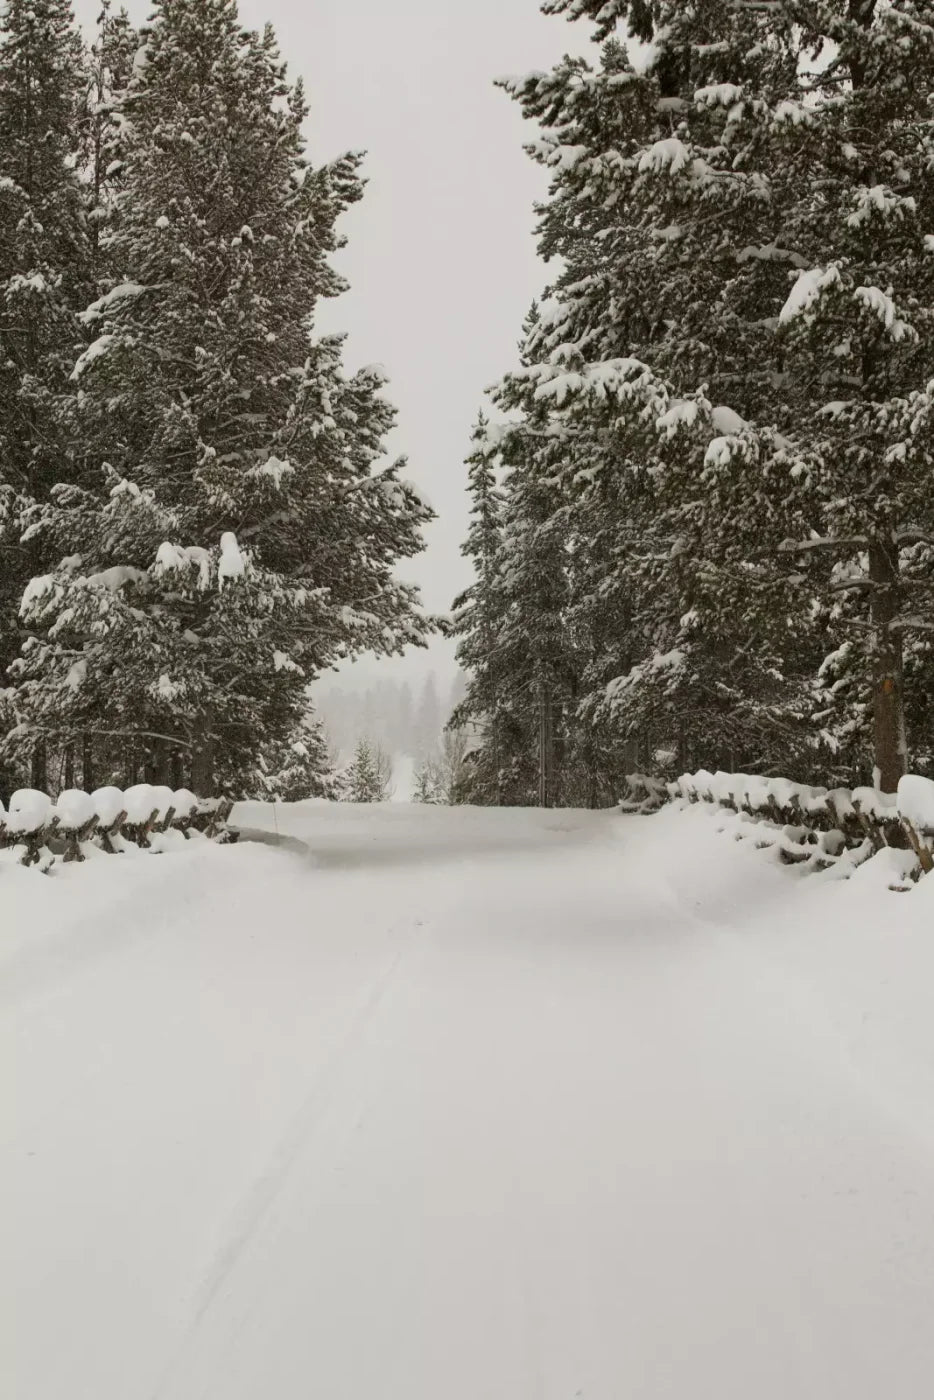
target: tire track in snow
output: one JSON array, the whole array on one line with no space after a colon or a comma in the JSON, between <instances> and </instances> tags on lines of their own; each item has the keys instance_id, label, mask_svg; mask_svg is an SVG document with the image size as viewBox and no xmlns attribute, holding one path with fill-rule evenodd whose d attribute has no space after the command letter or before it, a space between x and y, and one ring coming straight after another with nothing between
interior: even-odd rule
<instances>
[{"instance_id":1,"label":"tire track in snow","mask_svg":"<svg viewBox=\"0 0 934 1400\"><path fill-rule=\"evenodd\" d=\"M191 1319L179 1345L159 1381L149 1395L149 1400L163 1400L177 1381L183 1381L186 1362L196 1343L201 1329L271 1213L315 1129L333 1102L339 1101L354 1062L365 1045L367 1034L411 953L413 943L426 923L421 919L404 920L391 925L386 934L390 937L402 926L407 926L403 941L372 986L353 1019L346 1036L314 1078L291 1125L271 1157L266 1169L254 1182L231 1217L226 1240L216 1254L201 1283ZM366 1116L356 1111L350 1132L356 1132ZM335 1155L333 1142L328 1155Z\"/></svg>"}]
</instances>

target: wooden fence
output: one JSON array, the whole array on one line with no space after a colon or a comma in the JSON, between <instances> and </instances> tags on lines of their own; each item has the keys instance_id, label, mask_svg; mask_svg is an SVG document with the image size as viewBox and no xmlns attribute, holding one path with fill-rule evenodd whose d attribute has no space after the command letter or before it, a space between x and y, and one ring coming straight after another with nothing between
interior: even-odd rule
<instances>
[{"instance_id":1,"label":"wooden fence","mask_svg":"<svg viewBox=\"0 0 934 1400\"><path fill-rule=\"evenodd\" d=\"M166 844L158 839L173 831L187 841L194 834L222 843L235 841L238 835L227 826L234 803L228 799L199 799L192 793L142 785L128 789L105 788L89 794L76 790L64 791L55 802L46 794L26 789L13 794L7 811L0 802L0 850L9 850L18 863L47 871L58 857L67 862L84 861L93 846L114 855L131 847L158 852Z\"/></svg>"},{"instance_id":2,"label":"wooden fence","mask_svg":"<svg viewBox=\"0 0 934 1400\"><path fill-rule=\"evenodd\" d=\"M934 782L913 775L902 779L897 794L883 794L867 787L853 789L810 787L782 779L701 771L668 783L643 774L631 774L626 780L626 793L620 805L623 811L649 815L672 801L712 804L736 813L755 828L746 832L760 847L776 847L785 864L810 862L818 869L840 864L851 869L886 847L913 853L915 862L911 878L934 870Z\"/></svg>"}]
</instances>

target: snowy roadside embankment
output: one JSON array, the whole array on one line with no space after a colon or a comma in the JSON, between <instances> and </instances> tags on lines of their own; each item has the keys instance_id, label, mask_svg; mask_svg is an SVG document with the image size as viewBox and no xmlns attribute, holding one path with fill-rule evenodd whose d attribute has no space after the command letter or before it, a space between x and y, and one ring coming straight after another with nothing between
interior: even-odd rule
<instances>
[{"instance_id":1,"label":"snowy roadside embankment","mask_svg":"<svg viewBox=\"0 0 934 1400\"><path fill-rule=\"evenodd\" d=\"M11 1393L37 1400L244 1400L405 1396L412 1400L564 1400L569 1395L795 1400L923 1398L934 1366L934 1223L927 1205L934 1193L933 879L894 897L881 857L842 882L730 839L732 816L710 806L669 807L654 816L312 804L274 808L245 803L234 821L289 838L289 850L192 843L170 861L120 858L56 867L49 880L12 868L0 878L0 1047L5 1113L0 1124L0 1183L11 1213L0 1292L3 1352Z\"/></svg>"}]
</instances>

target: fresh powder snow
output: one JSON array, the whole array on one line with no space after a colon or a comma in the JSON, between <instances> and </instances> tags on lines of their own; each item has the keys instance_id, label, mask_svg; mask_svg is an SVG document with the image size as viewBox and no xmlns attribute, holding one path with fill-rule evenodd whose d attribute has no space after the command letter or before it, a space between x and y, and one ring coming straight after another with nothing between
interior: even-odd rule
<instances>
[{"instance_id":1,"label":"fresh powder snow","mask_svg":"<svg viewBox=\"0 0 934 1400\"><path fill-rule=\"evenodd\" d=\"M258 837L231 848L184 842L165 856L98 856L46 876L2 865L2 1182L8 1210L0 1302L6 1387L23 1400L309 1400L565 1400L575 1397L747 1400L921 1400L934 1369L932 1175L934 1040L930 1011L932 882L892 895L887 861L871 860L847 883L789 870L721 828L735 818L704 805L641 818L599 813L312 803L237 808L236 820ZM141 811L169 799L152 788L125 796Z\"/></svg>"}]
</instances>

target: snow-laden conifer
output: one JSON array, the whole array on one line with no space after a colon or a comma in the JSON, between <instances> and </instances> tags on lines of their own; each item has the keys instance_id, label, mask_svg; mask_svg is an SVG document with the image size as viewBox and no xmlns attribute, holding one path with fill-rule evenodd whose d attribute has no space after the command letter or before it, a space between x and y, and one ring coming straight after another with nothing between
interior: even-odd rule
<instances>
[{"instance_id":1,"label":"snow-laden conifer","mask_svg":"<svg viewBox=\"0 0 934 1400\"><path fill-rule=\"evenodd\" d=\"M74 446L63 426L63 401L68 391L68 377L82 334L74 315L91 290L89 247L77 166L82 64L81 45L68 0L9 0L0 17L0 684L19 647L22 630L17 614L19 596L29 577L44 567L45 559L37 540L24 535L24 520L32 503L46 499L53 484L73 471ZM36 753L35 781L43 779L41 753Z\"/></svg>"},{"instance_id":2,"label":"snow-laden conifer","mask_svg":"<svg viewBox=\"0 0 934 1400\"><path fill-rule=\"evenodd\" d=\"M77 700L107 719L97 727L138 765L183 762L197 788L251 782L260 749L287 742L306 710L305 688L324 665L363 649L391 652L426 636L415 590L394 578L395 563L421 548L420 528L431 513L394 465L381 465L384 437L395 421L378 367L345 373L340 337L313 337L317 302L344 289L327 259L340 244L335 222L362 193L357 154L313 170L304 159L301 126L307 112L300 85L288 85L272 32L246 33L228 0L164 0L145 29L123 105L123 167L107 244L114 279L82 314L94 338L72 365L79 431L97 473L96 484L58 489L34 530L58 543L62 563L25 603L39 635L21 664L22 736L69 742Z\"/></svg>"}]
</instances>

